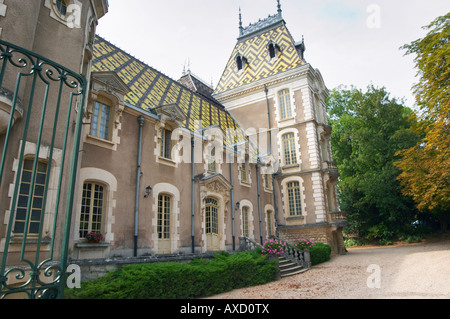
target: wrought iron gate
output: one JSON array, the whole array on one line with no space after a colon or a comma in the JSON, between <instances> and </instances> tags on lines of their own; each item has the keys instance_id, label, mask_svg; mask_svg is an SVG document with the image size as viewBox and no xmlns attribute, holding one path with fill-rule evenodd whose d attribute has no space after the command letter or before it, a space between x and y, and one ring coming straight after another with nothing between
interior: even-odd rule
<instances>
[{"instance_id":1,"label":"wrought iron gate","mask_svg":"<svg viewBox=\"0 0 450 319\"><path fill-rule=\"evenodd\" d=\"M76 179L83 112L86 90L86 78L44 57L9 43L0 40L0 122L3 118L5 130L0 128L0 272L0 298L62 298L64 289L66 274L70 231Z\"/></svg>"}]
</instances>

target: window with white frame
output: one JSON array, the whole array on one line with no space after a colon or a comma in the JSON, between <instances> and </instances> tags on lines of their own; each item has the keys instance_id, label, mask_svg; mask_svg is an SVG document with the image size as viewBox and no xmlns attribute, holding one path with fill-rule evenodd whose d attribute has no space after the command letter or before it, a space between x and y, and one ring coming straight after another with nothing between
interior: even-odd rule
<instances>
[{"instance_id":1,"label":"window with white frame","mask_svg":"<svg viewBox=\"0 0 450 319\"><path fill-rule=\"evenodd\" d=\"M291 103L290 90L288 89L284 89L278 93L278 98L280 113L280 119L283 120L292 118L293 116L292 108Z\"/></svg>"},{"instance_id":2,"label":"window with white frame","mask_svg":"<svg viewBox=\"0 0 450 319\"><path fill-rule=\"evenodd\" d=\"M172 135L172 131L169 129L163 128L161 132L161 137L160 152L160 156L167 159L171 159L171 151Z\"/></svg>"},{"instance_id":3,"label":"window with white frame","mask_svg":"<svg viewBox=\"0 0 450 319\"><path fill-rule=\"evenodd\" d=\"M104 140L112 140L111 131L111 103L108 99L104 98L99 98L99 100L94 103L92 111L92 115L90 135Z\"/></svg>"},{"instance_id":4,"label":"window with white frame","mask_svg":"<svg viewBox=\"0 0 450 319\"><path fill-rule=\"evenodd\" d=\"M249 183L249 173L248 166L249 166L248 162L245 162L240 165L241 182L248 183Z\"/></svg>"},{"instance_id":5,"label":"window with white frame","mask_svg":"<svg viewBox=\"0 0 450 319\"><path fill-rule=\"evenodd\" d=\"M282 136L282 140L284 160L284 165L287 166L298 165L297 156L295 138L295 134L293 133L288 133Z\"/></svg>"},{"instance_id":6,"label":"window with white frame","mask_svg":"<svg viewBox=\"0 0 450 319\"><path fill-rule=\"evenodd\" d=\"M105 185L88 181L83 184L83 188L80 218L79 237L84 239L88 233L93 232L103 232L103 226L105 206Z\"/></svg>"},{"instance_id":7,"label":"window with white frame","mask_svg":"<svg viewBox=\"0 0 450 319\"><path fill-rule=\"evenodd\" d=\"M292 181L294 182L289 182L287 185L288 204L289 216L291 217L302 216L301 197L301 186L299 182L297 181Z\"/></svg>"}]
</instances>

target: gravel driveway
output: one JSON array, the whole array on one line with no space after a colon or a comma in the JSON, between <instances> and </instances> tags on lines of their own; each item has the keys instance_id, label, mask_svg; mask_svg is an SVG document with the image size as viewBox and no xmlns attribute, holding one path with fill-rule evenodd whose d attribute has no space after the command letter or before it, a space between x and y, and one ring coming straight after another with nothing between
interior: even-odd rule
<instances>
[{"instance_id":1,"label":"gravel driveway","mask_svg":"<svg viewBox=\"0 0 450 319\"><path fill-rule=\"evenodd\" d=\"M305 273L260 286L245 288L214 296L209 299L319 299L323 298L332 299L405 299L409 298L420 299L450 299L450 239L434 242L399 246L368 248L349 248L346 256L333 256L330 261L316 266Z\"/></svg>"}]
</instances>

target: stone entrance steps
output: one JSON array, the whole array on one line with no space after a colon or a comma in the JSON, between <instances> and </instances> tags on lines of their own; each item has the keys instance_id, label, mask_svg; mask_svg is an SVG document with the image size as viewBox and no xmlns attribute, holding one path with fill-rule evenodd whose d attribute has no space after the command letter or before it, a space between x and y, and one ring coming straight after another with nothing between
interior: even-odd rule
<instances>
[{"instance_id":1,"label":"stone entrance steps","mask_svg":"<svg viewBox=\"0 0 450 319\"><path fill-rule=\"evenodd\" d=\"M304 267L299 265L284 257L279 257L279 261L278 265L280 272L281 279L282 278L287 277L299 274L307 271L309 269L304 269Z\"/></svg>"}]
</instances>

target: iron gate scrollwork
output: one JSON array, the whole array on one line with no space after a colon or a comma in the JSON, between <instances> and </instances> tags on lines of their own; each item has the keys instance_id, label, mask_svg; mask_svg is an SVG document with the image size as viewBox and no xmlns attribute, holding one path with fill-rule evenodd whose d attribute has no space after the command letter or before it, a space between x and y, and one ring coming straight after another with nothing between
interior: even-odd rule
<instances>
[{"instance_id":1,"label":"iron gate scrollwork","mask_svg":"<svg viewBox=\"0 0 450 319\"><path fill-rule=\"evenodd\" d=\"M0 119L6 128L0 131L0 240L0 299L9 298L62 298L64 289L67 265L69 241L82 124L83 110L87 85L84 77L48 59L30 51L0 40L0 92Z\"/></svg>"}]
</instances>

